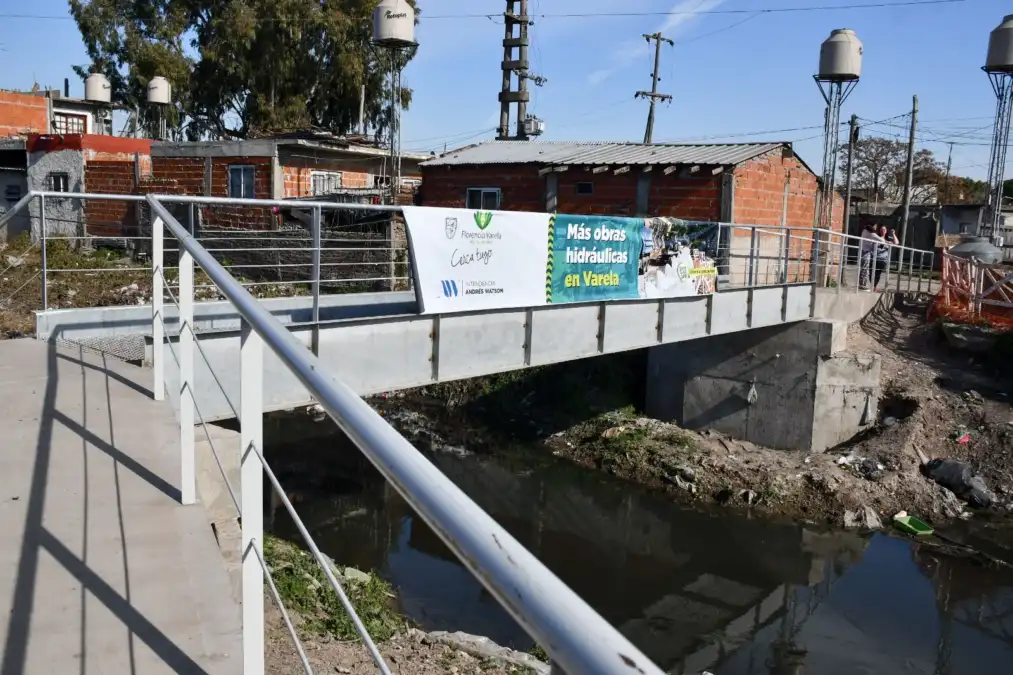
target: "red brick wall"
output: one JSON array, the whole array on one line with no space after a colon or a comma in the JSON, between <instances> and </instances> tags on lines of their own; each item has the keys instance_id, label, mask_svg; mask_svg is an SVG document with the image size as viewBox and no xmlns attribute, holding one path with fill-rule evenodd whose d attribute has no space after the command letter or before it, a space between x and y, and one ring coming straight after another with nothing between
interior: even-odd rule
<instances>
[{"instance_id":1,"label":"red brick wall","mask_svg":"<svg viewBox=\"0 0 1013 675\"><path fill-rule=\"evenodd\" d=\"M545 211L545 178L538 175L538 167L534 165L503 165L499 166L438 167L424 167L421 191L421 205L436 207L465 207L466 195L468 187L497 187L501 189L501 210Z\"/></svg>"},{"instance_id":2,"label":"red brick wall","mask_svg":"<svg viewBox=\"0 0 1013 675\"><path fill-rule=\"evenodd\" d=\"M735 173L735 189L734 222L748 224L781 225L784 205L784 188L787 179L789 192L788 196L786 226L810 228L814 223L818 186L817 178L795 157L784 158L776 153L769 156L752 160L737 169ZM843 225L843 199L836 193L832 229L840 231Z\"/></svg>"},{"instance_id":3,"label":"red brick wall","mask_svg":"<svg viewBox=\"0 0 1013 675\"><path fill-rule=\"evenodd\" d=\"M600 215L635 216L636 212L637 177L638 169L616 175L612 169L598 174L571 166L569 170L557 174L557 211L561 213ZM577 195L577 183L591 183L593 187L592 195Z\"/></svg>"},{"instance_id":4,"label":"red brick wall","mask_svg":"<svg viewBox=\"0 0 1013 675\"><path fill-rule=\"evenodd\" d=\"M0 137L27 135L31 133L47 133L49 128L47 100L45 97L7 92L0 92Z\"/></svg>"},{"instance_id":5,"label":"red brick wall","mask_svg":"<svg viewBox=\"0 0 1013 675\"><path fill-rule=\"evenodd\" d=\"M544 211L545 207L545 176L538 176L538 166L517 165L452 167L424 167L420 203L425 206L444 207L465 207L466 190L470 187L498 187L502 190L501 205L502 210ZM618 175L612 170L597 174L572 166L568 171L557 173L557 210L562 213L626 215L635 217L638 175L642 170L635 168ZM649 215L668 216L707 221L717 220L720 214L721 184L719 176L681 178L674 174L666 176L659 168L652 172L648 208ZM576 183L592 182L593 195L577 195Z\"/></svg>"},{"instance_id":6,"label":"red brick wall","mask_svg":"<svg viewBox=\"0 0 1013 675\"><path fill-rule=\"evenodd\" d=\"M229 165L252 165L254 169L254 199L272 199L272 162L270 157L216 157L211 159L211 174L210 197L228 197ZM201 207L201 225L203 229L266 229L276 227L279 221L270 207L211 206ZM154 178L173 181L179 194L201 196L206 194L205 177L206 157L163 157L157 156L152 158Z\"/></svg>"},{"instance_id":7,"label":"red brick wall","mask_svg":"<svg viewBox=\"0 0 1013 675\"><path fill-rule=\"evenodd\" d=\"M663 170L656 168L652 173L648 207L648 211L650 216L674 217L688 220L707 221L716 221L720 219L721 211L721 176L708 175L697 177L681 177L676 173L665 176Z\"/></svg>"},{"instance_id":8,"label":"red brick wall","mask_svg":"<svg viewBox=\"0 0 1013 675\"><path fill-rule=\"evenodd\" d=\"M372 187L372 175L361 162L355 162L351 160L346 162L332 162L312 160L301 161L293 158L287 158L283 167L284 186L283 191L283 198L312 196L312 172L317 171L333 171L342 173L342 187L349 188L365 188Z\"/></svg>"},{"instance_id":9,"label":"red brick wall","mask_svg":"<svg viewBox=\"0 0 1013 675\"><path fill-rule=\"evenodd\" d=\"M86 200L84 206L87 234L102 237L132 236L136 230L137 221L135 204L130 202L107 200ZM135 193L135 164L132 159L115 161L94 161L86 162L84 170L85 191L96 193L130 195Z\"/></svg>"},{"instance_id":10,"label":"red brick wall","mask_svg":"<svg viewBox=\"0 0 1013 675\"><path fill-rule=\"evenodd\" d=\"M194 196L204 194L205 173L205 159L201 157L169 157L153 156L152 161L152 174L154 178L170 181L174 181L181 194Z\"/></svg>"}]
</instances>

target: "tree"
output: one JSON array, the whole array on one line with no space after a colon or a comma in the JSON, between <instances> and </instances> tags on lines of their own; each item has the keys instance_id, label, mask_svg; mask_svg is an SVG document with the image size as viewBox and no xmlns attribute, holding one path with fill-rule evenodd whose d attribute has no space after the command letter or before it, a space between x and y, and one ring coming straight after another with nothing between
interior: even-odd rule
<instances>
[{"instance_id":1,"label":"tree","mask_svg":"<svg viewBox=\"0 0 1013 675\"><path fill-rule=\"evenodd\" d=\"M854 155L855 163L852 180L852 188L866 190L872 200L898 203L903 200L907 170L907 143L883 137L868 137L855 142ZM922 149L915 152L912 180L912 203L928 203L936 201L940 184L945 178L944 168L930 150ZM846 176L848 160L848 147L846 143L841 147L840 172L841 177Z\"/></svg>"},{"instance_id":2,"label":"tree","mask_svg":"<svg viewBox=\"0 0 1013 675\"><path fill-rule=\"evenodd\" d=\"M75 69L83 78L90 72L101 72L110 79L114 101L140 107L145 128L156 129L158 114L165 114L171 137L179 139L247 138L313 127L342 135L355 129L358 119L361 86L366 85L365 119L379 137L387 127L392 114L385 85L391 54L371 46L372 14L378 0L69 0L71 12L78 25L92 64ZM169 78L177 103L163 113L144 104L146 85L155 74ZM401 89L398 103L406 108L411 102L411 90ZM396 55L402 67L414 57L414 48Z\"/></svg>"},{"instance_id":3,"label":"tree","mask_svg":"<svg viewBox=\"0 0 1013 675\"><path fill-rule=\"evenodd\" d=\"M951 176L948 182L944 180L940 186L940 198L943 203L950 204L984 204L988 198L988 182L967 177Z\"/></svg>"}]
</instances>

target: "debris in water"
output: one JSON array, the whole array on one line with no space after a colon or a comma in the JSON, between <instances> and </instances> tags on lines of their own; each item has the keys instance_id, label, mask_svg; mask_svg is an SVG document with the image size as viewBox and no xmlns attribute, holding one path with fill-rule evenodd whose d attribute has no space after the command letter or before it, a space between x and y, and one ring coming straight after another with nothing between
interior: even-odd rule
<instances>
[{"instance_id":1,"label":"debris in water","mask_svg":"<svg viewBox=\"0 0 1013 675\"><path fill-rule=\"evenodd\" d=\"M901 511L894 515L893 521L896 528L908 534L919 536L924 536L931 535L934 531L932 527L919 519L910 515L905 511Z\"/></svg>"}]
</instances>

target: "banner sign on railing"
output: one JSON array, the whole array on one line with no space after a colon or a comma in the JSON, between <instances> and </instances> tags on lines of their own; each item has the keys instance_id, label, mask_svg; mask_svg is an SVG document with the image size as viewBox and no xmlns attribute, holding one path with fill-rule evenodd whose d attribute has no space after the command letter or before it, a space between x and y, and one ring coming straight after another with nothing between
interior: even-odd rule
<instances>
[{"instance_id":1,"label":"banner sign on railing","mask_svg":"<svg viewBox=\"0 0 1013 675\"><path fill-rule=\"evenodd\" d=\"M551 304L627 299L690 296L715 292L717 270L714 261L690 243L716 238L716 224L698 224L666 218L635 218L417 207L404 207L417 291L424 313L541 306Z\"/></svg>"}]
</instances>

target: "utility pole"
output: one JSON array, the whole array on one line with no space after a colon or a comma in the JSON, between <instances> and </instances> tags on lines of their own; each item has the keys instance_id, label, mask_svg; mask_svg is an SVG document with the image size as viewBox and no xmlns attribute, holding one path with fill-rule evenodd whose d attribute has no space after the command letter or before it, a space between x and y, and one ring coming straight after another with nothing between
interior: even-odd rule
<instances>
[{"instance_id":1,"label":"utility pole","mask_svg":"<svg viewBox=\"0 0 1013 675\"><path fill-rule=\"evenodd\" d=\"M909 141L907 157L907 166L903 202L903 220L901 226L901 234L900 245L906 246L906 236L908 225L912 192L914 163L914 148L917 124L918 102L918 97L914 94L909 137ZM903 260L903 254L900 259Z\"/></svg>"},{"instance_id":2,"label":"utility pole","mask_svg":"<svg viewBox=\"0 0 1013 675\"><path fill-rule=\"evenodd\" d=\"M950 198L950 183L952 163L952 155L954 142L949 142L949 148L948 157L945 177L943 197L946 200L940 202L944 204L948 202Z\"/></svg>"},{"instance_id":3,"label":"utility pole","mask_svg":"<svg viewBox=\"0 0 1013 675\"><path fill-rule=\"evenodd\" d=\"M848 156L846 176L846 199L844 217L843 232L845 235L849 234L850 216L852 208L851 202L854 152L858 137L859 132L858 119L856 115L852 114L850 118L850 127L848 149Z\"/></svg>"},{"instance_id":4,"label":"utility pole","mask_svg":"<svg viewBox=\"0 0 1013 675\"><path fill-rule=\"evenodd\" d=\"M526 125L527 117L527 105L530 100L530 94L527 89L527 81L531 80L536 86L541 86L548 82L545 78L529 73L528 50L529 42L528 27L532 23L528 15L528 0L506 0L506 10L504 14L505 35L503 40L504 54L501 66L502 72L502 84L499 99L501 107L497 140L526 140L528 136ZM517 116L516 135L510 136L510 104L517 104ZM513 91L513 76L515 72L517 76L517 90ZM514 49L518 50L516 60L514 56Z\"/></svg>"},{"instance_id":5,"label":"utility pole","mask_svg":"<svg viewBox=\"0 0 1013 675\"><path fill-rule=\"evenodd\" d=\"M650 104L644 143L649 144L653 142L653 135L655 116L655 107L658 100L669 101L673 99L671 95L658 93L659 72L662 42L674 47L674 41L663 37L659 31L653 34L644 34L643 36L649 44L653 41L655 42L655 52L652 87L651 92L639 91L635 94L635 98L646 98L650 99Z\"/></svg>"}]
</instances>

